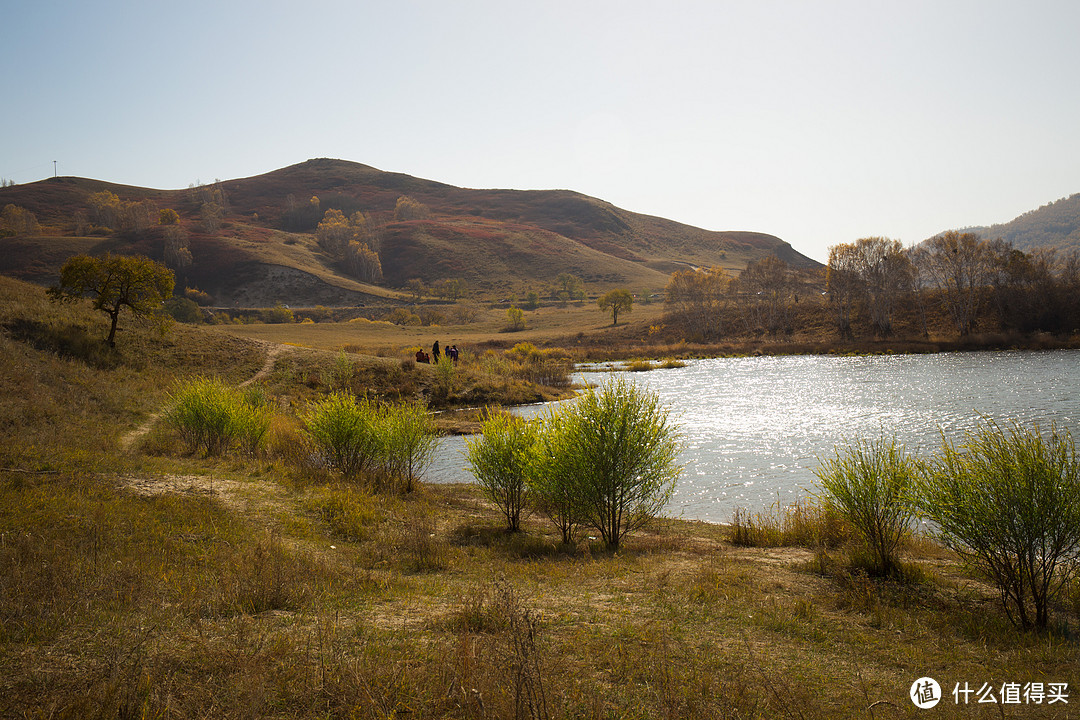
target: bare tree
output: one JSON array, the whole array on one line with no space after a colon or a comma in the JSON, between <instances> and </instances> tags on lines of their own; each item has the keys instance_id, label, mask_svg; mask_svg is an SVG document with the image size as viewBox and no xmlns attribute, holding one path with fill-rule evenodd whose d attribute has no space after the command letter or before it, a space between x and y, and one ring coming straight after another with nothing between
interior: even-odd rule
<instances>
[{"instance_id":1,"label":"bare tree","mask_svg":"<svg viewBox=\"0 0 1080 720\"><path fill-rule=\"evenodd\" d=\"M788 328L791 309L790 301L793 284L792 272L787 263L773 255L750 263L732 284L743 310L745 320L749 329L759 328L775 336Z\"/></svg>"},{"instance_id":2,"label":"bare tree","mask_svg":"<svg viewBox=\"0 0 1080 720\"><path fill-rule=\"evenodd\" d=\"M843 338L852 339L854 335L852 324L857 302L864 294L864 288L859 271L858 252L854 243L842 243L829 248L828 264L826 271L826 293L829 305L833 313L838 331Z\"/></svg>"},{"instance_id":3,"label":"bare tree","mask_svg":"<svg viewBox=\"0 0 1080 720\"><path fill-rule=\"evenodd\" d=\"M950 231L926 241L912 252L912 259L921 274L941 290L941 298L960 335L969 335L976 326L980 310L991 278L992 256L988 243L972 233L961 233Z\"/></svg>"},{"instance_id":4,"label":"bare tree","mask_svg":"<svg viewBox=\"0 0 1080 720\"><path fill-rule=\"evenodd\" d=\"M881 237L871 237L857 240L855 244L856 262L864 287L872 326L876 334L883 337L893 334L892 319L897 302L912 289L913 278L912 265L900 241Z\"/></svg>"},{"instance_id":5,"label":"bare tree","mask_svg":"<svg viewBox=\"0 0 1080 720\"><path fill-rule=\"evenodd\" d=\"M727 290L731 280L724 269L719 267L706 269L688 269L677 272L672 275L665 289L665 302L673 314L684 322L689 331L698 335L703 339L719 336L722 331L722 318L721 313L727 302Z\"/></svg>"}]
</instances>

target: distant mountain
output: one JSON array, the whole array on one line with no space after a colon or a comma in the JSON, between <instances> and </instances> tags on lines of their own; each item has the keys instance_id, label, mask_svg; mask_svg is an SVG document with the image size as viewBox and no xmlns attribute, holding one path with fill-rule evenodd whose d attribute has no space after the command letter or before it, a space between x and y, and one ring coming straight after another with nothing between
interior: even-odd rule
<instances>
[{"instance_id":1,"label":"distant mountain","mask_svg":"<svg viewBox=\"0 0 1080 720\"><path fill-rule=\"evenodd\" d=\"M0 188L0 208L10 203L32 211L43 228L41 236L0 237L0 272L48 283L66 257L79 252L138 252L160 259L165 255L165 229L157 224L113 232L75 222L77 213L86 214L91 195L107 190L126 203L177 211L193 259L180 280L209 293L222 305L311 304L351 304L390 299L412 278L429 284L445 279L462 279L472 288L489 292L542 290L564 272L580 276L595 290L621 286L635 291L662 288L673 271L682 267L720 265L736 272L752 261L772 254L801 269L820 266L775 236L754 232L715 232L625 210L598 199L567 190L531 191L466 189L341 160L316 159L250 178L230 180L188 190L155 190L69 177ZM315 240L316 225L328 209L367 214L371 228L370 244L378 251L383 277L373 284L357 281L345 263L326 252ZM414 212L402 213L397 204L401 197L410 198ZM207 222L207 207L221 207L218 222Z\"/></svg>"},{"instance_id":2,"label":"distant mountain","mask_svg":"<svg viewBox=\"0 0 1080 720\"><path fill-rule=\"evenodd\" d=\"M1007 223L964 229L987 239L1000 238L1010 243L1015 247L1026 252L1037 248L1054 247L1063 249L1070 248L1080 249L1080 192L1050 203L1035 210L1029 211Z\"/></svg>"}]
</instances>

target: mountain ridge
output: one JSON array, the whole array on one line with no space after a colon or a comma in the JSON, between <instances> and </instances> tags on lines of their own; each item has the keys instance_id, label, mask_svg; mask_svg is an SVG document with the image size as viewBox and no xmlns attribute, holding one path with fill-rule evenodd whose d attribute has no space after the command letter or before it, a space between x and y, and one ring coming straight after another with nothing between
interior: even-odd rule
<instances>
[{"instance_id":1,"label":"mountain ridge","mask_svg":"<svg viewBox=\"0 0 1080 720\"><path fill-rule=\"evenodd\" d=\"M45 268L59 261L64 252L139 252L161 260L164 254L164 230L159 226L108 233L100 229L78 235L73 218L93 193L111 192L123 203L147 202L158 208L176 210L188 239L192 262L183 272L182 282L210 293L219 304L279 302L350 304L389 298L413 278L428 284L459 278L475 289L491 292L518 292L553 285L561 272L576 274L597 290L620 286L642 291L662 289L670 273L683 266L722 266L735 273L751 261L774 254L797 268L821 267L776 236L752 231L711 231L628 210L572 190L471 189L379 169L351 161L317 158L261 174L182 190L158 190L70 176L0 189L0 206L14 204L33 212L45 229L41 238L16 237L0 240L11 257L0 263L0 272L42 281ZM317 243L313 232L328 209L365 213L376 230L370 238L382 262L383 281L377 284L360 282ZM290 268L308 278L288 292L272 292L270 266ZM207 205L221 201L221 226L211 228L201 217ZM408 218L396 212L396 204L404 195L424 211Z\"/></svg>"},{"instance_id":2,"label":"mountain ridge","mask_svg":"<svg viewBox=\"0 0 1080 720\"><path fill-rule=\"evenodd\" d=\"M1080 249L1080 193L1075 193L1026 212L1005 223L999 223L988 226L974 226L960 229L961 231L974 233L985 239L1003 239L1017 249L1027 252L1040 248Z\"/></svg>"}]
</instances>

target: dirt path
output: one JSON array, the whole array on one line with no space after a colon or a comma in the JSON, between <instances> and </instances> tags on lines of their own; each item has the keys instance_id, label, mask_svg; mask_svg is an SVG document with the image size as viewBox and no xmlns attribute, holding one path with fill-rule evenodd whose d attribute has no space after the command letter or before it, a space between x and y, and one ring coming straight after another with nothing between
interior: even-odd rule
<instances>
[{"instance_id":1,"label":"dirt path","mask_svg":"<svg viewBox=\"0 0 1080 720\"><path fill-rule=\"evenodd\" d=\"M250 378L240 383L238 387L246 387L269 376L272 371L279 356L288 349L288 346L281 344L264 341L259 342L266 347L267 354L264 364L260 370Z\"/></svg>"},{"instance_id":2,"label":"dirt path","mask_svg":"<svg viewBox=\"0 0 1080 720\"><path fill-rule=\"evenodd\" d=\"M285 345L261 340L257 342L266 348L266 358L262 367L250 378L240 383L238 387L246 387L269 376L273 369L279 356L289 348ZM146 435L163 414L164 409L152 414L139 426L123 435L120 440L120 446L122 451L126 452L130 451L137 441Z\"/></svg>"}]
</instances>

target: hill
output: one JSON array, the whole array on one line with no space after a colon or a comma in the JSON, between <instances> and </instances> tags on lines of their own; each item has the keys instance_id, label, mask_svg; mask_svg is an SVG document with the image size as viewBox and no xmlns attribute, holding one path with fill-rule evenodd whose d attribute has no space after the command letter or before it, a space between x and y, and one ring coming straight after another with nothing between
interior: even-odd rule
<instances>
[{"instance_id":1,"label":"hill","mask_svg":"<svg viewBox=\"0 0 1080 720\"><path fill-rule=\"evenodd\" d=\"M1075 248L1080 249L1080 192L1047 204L1037 209L1025 213L1007 223L969 228L965 231L974 232L986 239L1000 238L1010 243L1016 248L1026 252L1034 249L1054 247L1062 249Z\"/></svg>"},{"instance_id":2,"label":"hill","mask_svg":"<svg viewBox=\"0 0 1080 720\"><path fill-rule=\"evenodd\" d=\"M137 252L163 260L168 240L166 228L156 224L158 209L176 210L192 261L180 270L180 283L208 292L218 305L263 306L279 302L301 305L354 305L394 302L401 296L393 290L416 278L429 285L445 279L463 279L470 288L488 293L544 292L562 272L578 275L595 291L620 286L642 291L662 288L673 270L690 265L721 265L737 273L749 262L773 254L798 267L818 266L779 238L758 232L714 232L624 210L601 200L566 190L531 191L466 189L340 160L316 159L261 175L180 190L156 190L67 177L0 189L0 207L12 204L32 212L42 227L41 235L22 234L0 238L0 272L36 282L50 282L63 259L77 252ZM380 256L382 276L377 282L362 282L348 264L319 245L314 234L326 210L340 210L345 218L362 211L368 219L366 241ZM93 216L92 195L111 192L134 218L117 217L107 230ZM412 199L407 213L397 203L404 196Z\"/></svg>"}]
</instances>

